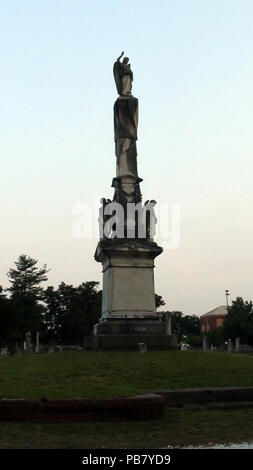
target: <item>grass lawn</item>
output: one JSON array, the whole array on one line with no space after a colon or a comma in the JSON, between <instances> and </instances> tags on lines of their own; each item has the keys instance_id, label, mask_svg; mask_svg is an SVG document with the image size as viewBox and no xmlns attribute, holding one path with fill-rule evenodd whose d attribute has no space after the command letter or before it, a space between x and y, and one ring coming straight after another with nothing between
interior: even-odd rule
<instances>
[{"instance_id":1,"label":"grass lawn","mask_svg":"<svg viewBox=\"0 0 253 470\"><path fill-rule=\"evenodd\" d=\"M180 447L190 445L206 445L212 443L231 443L253 440L253 409L244 410L216 411L171 410L167 409L165 419L161 421L101 423L88 423L56 424L12 423L0 424L0 449L8 448L35 449L58 448L67 449L124 448L148 449L153 448L165 448L169 446Z\"/></svg>"},{"instance_id":2,"label":"grass lawn","mask_svg":"<svg viewBox=\"0 0 253 470\"><path fill-rule=\"evenodd\" d=\"M216 386L238 386L253 385L253 355L203 352L160 351L143 354L136 352L86 352L62 352L49 354L5 357L0 357L0 398L52 398L89 397L98 398L112 396L128 396L152 391L158 388L178 388Z\"/></svg>"},{"instance_id":3,"label":"grass lawn","mask_svg":"<svg viewBox=\"0 0 253 470\"><path fill-rule=\"evenodd\" d=\"M152 391L158 388L176 388L216 386L253 386L253 356L248 354L239 354L168 351L158 351L145 354L134 352L67 352L26 356L0 357L0 398L48 398L129 396ZM245 440L253 440L253 409L222 411L212 410L171 410L167 409L165 419L161 421L108 423L41 424L26 423L0 423L0 448L152 448L172 446L195 445L222 442L239 442Z\"/></svg>"}]
</instances>

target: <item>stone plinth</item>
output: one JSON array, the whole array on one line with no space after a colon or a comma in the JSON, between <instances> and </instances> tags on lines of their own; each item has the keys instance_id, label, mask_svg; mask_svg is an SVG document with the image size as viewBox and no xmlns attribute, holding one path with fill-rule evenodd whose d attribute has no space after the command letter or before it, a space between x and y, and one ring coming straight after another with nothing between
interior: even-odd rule
<instances>
[{"instance_id":1,"label":"stone plinth","mask_svg":"<svg viewBox=\"0 0 253 470\"><path fill-rule=\"evenodd\" d=\"M137 351L139 343L145 343L147 346L147 350L162 350L177 349L177 335L155 334L114 334L102 334L104 335L98 334L99 335L85 337L83 344L84 349L91 350L133 350Z\"/></svg>"},{"instance_id":2,"label":"stone plinth","mask_svg":"<svg viewBox=\"0 0 253 470\"><path fill-rule=\"evenodd\" d=\"M154 273L154 258L162 253L162 248L155 243L148 239L103 239L98 244L95 256L96 261L102 263L103 275L103 290L102 313L99 323L94 326L93 336L84 338L84 348L89 349L119 350L128 349L138 350L139 343L145 343L148 349L171 349L177 347L177 337L170 334L167 322L159 319L155 304Z\"/></svg>"},{"instance_id":3,"label":"stone plinth","mask_svg":"<svg viewBox=\"0 0 253 470\"><path fill-rule=\"evenodd\" d=\"M162 252L162 248L155 243L142 240L118 239L111 240L107 239L99 242L95 255L96 261L101 262L103 267L103 290L102 313L101 320L128 319L156 319L157 315L155 305L154 278L154 258Z\"/></svg>"},{"instance_id":4,"label":"stone plinth","mask_svg":"<svg viewBox=\"0 0 253 470\"><path fill-rule=\"evenodd\" d=\"M166 323L157 319L152 321L143 319L140 319L139 321L128 319L123 319L121 320L109 320L101 321L94 326L94 335L140 335L138 334L147 335L154 334L159 335L163 334L166 335Z\"/></svg>"}]
</instances>

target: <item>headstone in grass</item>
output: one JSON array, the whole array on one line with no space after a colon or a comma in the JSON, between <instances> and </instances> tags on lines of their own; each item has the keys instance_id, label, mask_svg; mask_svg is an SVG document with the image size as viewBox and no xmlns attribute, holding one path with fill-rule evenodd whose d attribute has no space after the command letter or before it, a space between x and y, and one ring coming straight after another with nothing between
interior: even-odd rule
<instances>
[{"instance_id":1,"label":"headstone in grass","mask_svg":"<svg viewBox=\"0 0 253 470\"><path fill-rule=\"evenodd\" d=\"M240 352L240 337L237 337L235 341L235 350L236 352Z\"/></svg>"},{"instance_id":2,"label":"headstone in grass","mask_svg":"<svg viewBox=\"0 0 253 470\"><path fill-rule=\"evenodd\" d=\"M233 348L232 340L230 339L228 339L227 352L230 353L232 352Z\"/></svg>"},{"instance_id":3,"label":"headstone in grass","mask_svg":"<svg viewBox=\"0 0 253 470\"><path fill-rule=\"evenodd\" d=\"M1 356L9 355L8 354L8 348L6 347L2 347L1 350Z\"/></svg>"},{"instance_id":4,"label":"headstone in grass","mask_svg":"<svg viewBox=\"0 0 253 470\"><path fill-rule=\"evenodd\" d=\"M208 349L208 343L207 336L204 336L202 341L203 347L203 351L207 351Z\"/></svg>"},{"instance_id":5,"label":"headstone in grass","mask_svg":"<svg viewBox=\"0 0 253 470\"><path fill-rule=\"evenodd\" d=\"M145 343L138 343L138 348L140 353L146 353L147 351L147 344Z\"/></svg>"},{"instance_id":6,"label":"headstone in grass","mask_svg":"<svg viewBox=\"0 0 253 470\"><path fill-rule=\"evenodd\" d=\"M33 350L31 339L31 332L29 331L25 334L25 338L24 351L26 354L30 354L34 351Z\"/></svg>"},{"instance_id":7,"label":"headstone in grass","mask_svg":"<svg viewBox=\"0 0 253 470\"><path fill-rule=\"evenodd\" d=\"M39 353L40 351L40 347L39 336L39 332L36 332L36 342L35 349L35 353Z\"/></svg>"}]
</instances>

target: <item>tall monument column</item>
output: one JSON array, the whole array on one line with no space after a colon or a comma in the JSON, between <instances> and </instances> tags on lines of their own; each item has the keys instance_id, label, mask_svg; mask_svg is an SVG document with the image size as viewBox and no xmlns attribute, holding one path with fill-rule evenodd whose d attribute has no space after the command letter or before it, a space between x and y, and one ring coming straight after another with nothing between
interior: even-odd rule
<instances>
[{"instance_id":1,"label":"tall monument column","mask_svg":"<svg viewBox=\"0 0 253 470\"><path fill-rule=\"evenodd\" d=\"M158 348L167 349L173 346L173 337L169 335L166 323L160 320L155 305L154 270L154 259L164 251L154 241L156 219L154 209L156 202L148 199L143 205L140 187L142 179L138 176L137 157L138 99L132 95L133 74L127 56L122 60L123 52L114 64L113 71L117 90L119 95L114 104L114 133L116 164L116 175L113 179L112 184L114 191L113 199L102 199L99 217L100 239L95 254L95 261L102 263L103 281L103 296L101 317L98 324L94 328L94 335L92 339L92 347L104 349L137 349L139 342L146 342L148 348Z\"/></svg>"}]
</instances>

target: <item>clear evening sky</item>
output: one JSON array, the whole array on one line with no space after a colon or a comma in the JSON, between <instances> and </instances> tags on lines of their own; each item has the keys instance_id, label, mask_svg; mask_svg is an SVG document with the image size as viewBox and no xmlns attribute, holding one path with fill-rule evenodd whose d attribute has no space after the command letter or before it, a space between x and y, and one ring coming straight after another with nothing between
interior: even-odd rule
<instances>
[{"instance_id":1,"label":"clear evening sky","mask_svg":"<svg viewBox=\"0 0 253 470\"><path fill-rule=\"evenodd\" d=\"M133 94L139 98L140 113L138 143L139 175L144 179L142 186L143 199L181 204L181 242L176 250L167 249L156 261L156 290L166 301L166 309L181 309L184 313L201 314L225 302L224 289L230 289L232 299L239 295L247 299L253 299L253 253L252 176L253 172L252 119L252 42L253 0L130 0L123 2L112 0L0 0L0 35L1 105L0 109L1 151L0 183L1 187L1 228L0 283L7 288L6 272L21 253L27 254L39 260L40 265L47 263L51 270L48 283L57 286L61 280L76 285L87 280L101 280L101 265L93 260L97 239L77 239L72 236L73 206L79 202L93 202L97 196L112 197L111 181L115 173L112 108L117 95L112 73L113 63L123 49L129 58L134 75Z\"/></svg>"}]
</instances>

